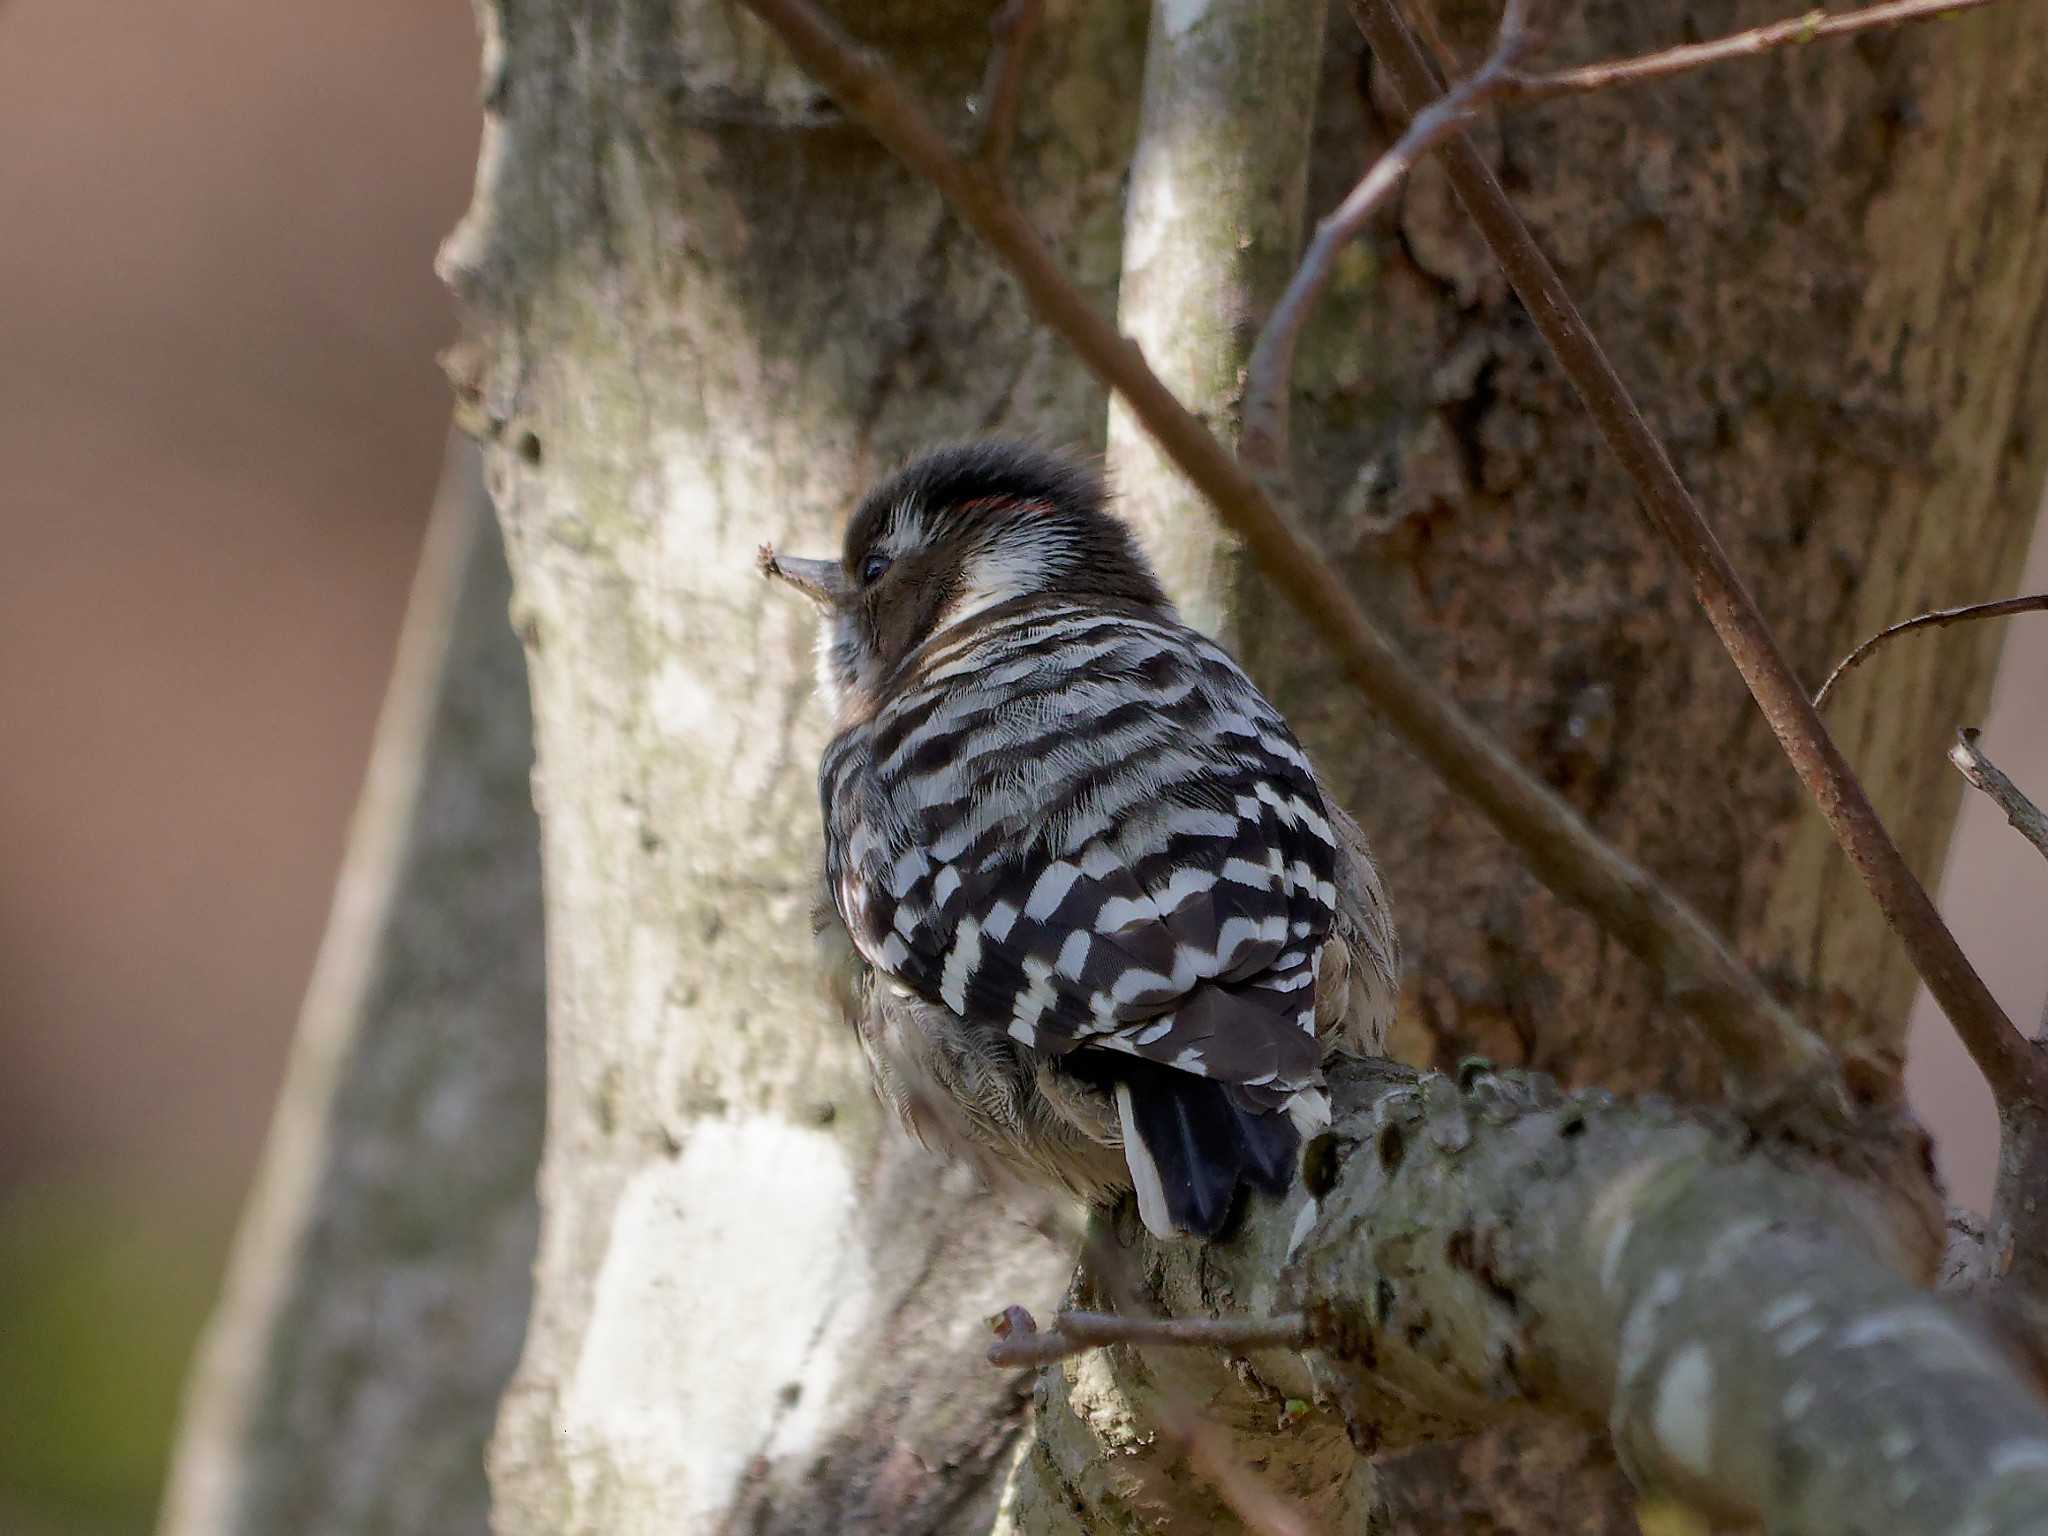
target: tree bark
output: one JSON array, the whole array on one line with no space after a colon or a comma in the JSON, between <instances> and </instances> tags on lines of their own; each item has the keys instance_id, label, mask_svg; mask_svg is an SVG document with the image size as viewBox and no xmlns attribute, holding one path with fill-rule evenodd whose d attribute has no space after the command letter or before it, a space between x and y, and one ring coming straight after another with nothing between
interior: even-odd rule
<instances>
[{"instance_id":1,"label":"tree bark","mask_svg":"<svg viewBox=\"0 0 2048 1536\"><path fill-rule=\"evenodd\" d=\"M1057 1297L1070 1259L917 1154L879 1114L852 1033L832 1026L809 960L821 854L813 774L825 721L809 704L810 616L767 596L752 559L760 541L824 550L859 486L917 443L999 430L1100 446L1103 393L1044 337L939 206L794 72L750 20L722 6L485 7L488 129L477 202L443 261L472 318L458 369L490 451L534 689L549 917L550 1125L536 1312L493 1455L503 1533L688 1529L958 1531L986 1523L1025 1404L979 1361L984 1317L1012 1300ZM1077 6L1050 18L1031 46L1031 98L1011 165L1032 206L1105 301L1116 279L1118 212L1143 17ZM871 14L875 35L960 99L979 77L986 14L903 6Z\"/></svg>"},{"instance_id":2,"label":"tree bark","mask_svg":"<svg viewBox=\"0 0 2048 1536\"><path fill-rule=\"evenodd\" d=\"M812 772L825 721L809 697L808 619L753 576L755 543L827 549L860 486L920 443L1000 431L1101 448L1103 394L1028 318L1011 285L938 205L792 68L749 16L699 0L482 0L487 126L476 201L443 262L468 316L452 372L487 451L533 683L549 920L549 1113L534 1317L492 1460L500 1531L1131 1529L1088 1491L1110 1468L1055 1390L1014 1484L1018 1384L978 1364L983 1313L1057 1293L1067 1257L908 1148L872 1105L855 1045L816 997L807 956L819 850ZM1650 90L1531 108L1485 133L1491 155L1659 425L1797 661L1812 674L1899 609L1990 595L2027 535L2048 441L2030 428L2048 384L2048 234L2037 216L2048 162L2048 42L2017 5L1914 33L1768 59ZM1908 975L1514 302L1428 166L1334 287L1303 351L1296 416L1305 506L1347 573L1455 692L1615 838L1734 932L1805 1012L1845 1020L1904 1008ZM1484 1053L1615 1086L1710 1091L1715 1064L1627 958L1522 873L1499 842L1366 723L1304 635L1247 571L1233 578L1246 656L1367 830L1390 882L1409 966L1397 1049L1419 1063ZM1105 308L1127 259L1120 180L1140 144L1141 15L1053 2L1033 39L1012 172L1034 221ZM1989 636L1958 631L1894 654L1849 684L1835 723L1910 854L1928 868L1956 803L1939 754L1988 684ZM980 78L986 11L902 2L849 18L934 101L962 101ZM1322 51L1308 205L1325 207L1385 138L1359 42L1340 21ZM1764 6L1587 6L1559 26L1558 58L1600 57L1767 18ZM1325 1420L1311 1466L1334 1519L1371 1518L1342 1428ZM1182 1255L1201 1294L1254 1298L1275 1280ZM1243 1381L1217 1412L1270 1413L1270 1393ZM1445 24L1470 52L1489 17L1449 7ZM1549 1528L1524 1485L1502 1528ZM1214 569L1213 546L1189 543L1185 567Z\"/></svg>"},{"instance_id":3,"label":"tree bark","mask_svg":"<svg viewBox=\"0 0 2048 1536\"><path fill-rule=\"evenodd\" d=\"M528 791L531 737L520 651L505 622L508 576L472 443L453 437L326 933L302 1013L279 1105L221 1299L191 1374L160 1536L334 1536L485 1532L489 1510L482 1453L525 1328L538 1214L531 1184L541 1146L544 1037L539 840Z\"/></svg>"},{"instance_id":4,"label":"tree bark","mask_svg":"<svg viewBox=\"0 0 2048 1536\"><path fill-rule=\"evenodd\" d=\"M1514 111L1478 137L1658 429L1801 671L1816 679L1856 640L1936 591L1998 596L2024 551L2048 450L2025 425L2048 387L2048 237L2023 210L2041 198L2048 46L2013 8L1956 23L1763 59L1646 88ZM1452 688L1611 837L1689 897L1820 1023L1904 1009L1912 976L1796 785L1684 585L1443 182L1426 162L1384 233L1336 283L1303 349L1296 416L1326 545ZM1469 1049L1614 1086L1698 1087L1698 1054L1674 1050L1645 977L1510 867L1492 839L1370 737L1348 752L1351 798L1391 875L1412 963L1402 1054L1448 1065ZM1938 779L1950 722L1981 708L1996 637L1948 635L1830 709L1830 723L1914 865L1931 874L1957 799ZM1768 5L1569 7L1545 56L1563 61L1621 55L1770 19ZM1345 80L1327 88L1311 207L1327 207L1387 135ZM1930 307L1981 303L1980 270L2009 272L2017 322L1983 353ZM1494 18L1488 7L1443 7L1452 43L1476 59ZM1261 626L1277 661L1308 651L1286 624Z\"/></svg>"}]
</instances>

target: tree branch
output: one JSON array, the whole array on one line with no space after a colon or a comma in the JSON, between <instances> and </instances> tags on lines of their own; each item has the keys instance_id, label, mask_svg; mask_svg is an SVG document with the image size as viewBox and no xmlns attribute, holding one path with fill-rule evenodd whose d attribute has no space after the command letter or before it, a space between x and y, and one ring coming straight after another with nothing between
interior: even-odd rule
<instances>
[{"instance_id":1,"label":"tree branch","mask_svg":"<svg viewBox=\"0 0 2048 1536\"><path fill-rule=\"evenodd\" d=\"M2048 817L1999 769L1984 754L1978 744L1982 732L1973 727L1958 730L1958 743L1948 753L1951 762L1972 786L1989 797L2017 831L2048 858Z\"/></svg>"},{"instance_id":2,"label":"tree branch","mask_svg":"<svg viewBox=\"0 0 2048 1536\"><path fill-rule=\"evenodd\" d=\"M1914 965L1981 1069L2004 1098L2025 1091L2035 1072L2025 1041L1975 971L1889 835L1780 650L1764 618L1560 279L1468 138L1453 131L1444 147L1448 178L1633 485L1646 515L1688 572L1694 593L1797 773ZM1391 0L1352 0L1353 13L1401 98L1412 107L1438 94L1433 74ZM1902 1061L1904 1016L1884 1043Z\"/></svg>"},{"instance_id":3,"label":"tree branch","mask_svg":"<svg viewBox=\"0 0 2048 1536\"><path fill-rule=\"evenodd\" d=\"M1126 192L1116 322L1166 388L1227 444L1235 438L1245 371L1260 320L1285 286L1295 263L1307 199L1307 174L1315 100L1300 84L1317 76L1326 30L1325 0L1218 0L1192 20L1171 6L1154 6L1149 20L1142 94ZM1135 529L1187 621L1243 653L1242 610L1252 563L1240 540L1116 395L1109 402L1105 466L1123 518Z\"/></svg>"},{"instance_id":4,"label":"tree branch","mask_svg":"<svg viewBox=\"0 0 2048 1536\"><path fill-rule=\"evenodd\" d=\"M1266 1319L1128 1316L1081 1310L1061 1311L1050 1330L1039 1331L1028 1310L1012 1306L997 1320L998 1339L988 1350L990 1363L999 1366L1032 1366L1049 1364L1109 1344L1175 1345L1239 1351L1255 1348L1302 1348L1310 1341L1306 1320L1299 1313Z\"/></svg>"},{"instance_id":5,"label":"tree branch","mask_svg":"<svg viewBox=\"0 0 2048 1536\"><path fill-rule=\"evenodd\" d=\"M1283 476L1287 473L1292 369L1299 336L1327 284L1341 250L1357 237L1412 167L1484 108L1591 91L1670 76L1811 41L1930 19L1988 4L1991 0L1898 0L1862 11L1832 15L1819 11L1701 43L1554 72L1529 73L1518 66L1537 40L1529 21L1529 0L1508 0L1492 48L1481 66L1414 114L1405 133L1378 159L1335 211L1321 220L1287 290L1267 321L1248 371L1243 458L1264 474ZM1426 5L1416 9L1441 68L1450 69L1452 57Z\"/></svg>"},{"instance_id":6,"label":"tree branch","mask_svg":"<svg viewBox=\"0 0 2048 1536\"><path fill-rule=\"evenodd\" d=\"M1516 77L1506 95L1512 100L1538 100L1666 78L1720 63L1753 58L1771 51L1872 30L1936 19L1989 4L1992 0L1894 0L1862 10L1832 14L1816 9L1793 18L1700 43L1678 46L1647 55Z\"/></svg>"},{"instance_id":7,"label":"tree branch","mask_svg":"<svg viewBox=\"0 0 2048 1536\"><path fill-rule=\"evenodd\" d=\"M1833 690L1841 679L1894 637L1923 628L1942 627L1978 619L2002 617L2033 611L2048 611L2048 594L2035 594L1930 611L1885 628L1861 643L1835 666L1813 697L1815 710L1822 708Z\"/></svg>"},{"instance_id":8,"label":"tree branch","mask_svg":"<svg viewBox=\"0 0 2048 1536\"><path fill-rule=\"evenodd\" d=\"M1363 230L1391 192L1414 165L1514 82L1516 62L1535 44L1527 18L1529 0L1509 0L1493 48L1478 70L1414 116L1399 140L1377 160L1336 210L1320 221L1288 287L1266 322L1248 366L1241 458L1257 470L1283 480L1288 476L1290 388L1297 343L1309 315L1327 287L1339 253Z\"/></svg>"},{"instance_id":9,"label":"tree branch","mask_svg":"<svg viewBox=\"0 0 2048 1536\"><path fill-rule=\"evenodd\" d=\"M1302 1511L1270 1489L1244 1465L1219 1427L1194 1412L1163 1413L1158 1424L1163 1434L1178 1443L1194 1472L1210 1485L1243 1523L1250 1536L1317 1536L1316 1528Z\"/></svg>"},{"instance_id":10,"label":"tree branch","mask_svg":"<svg viewBox=\"0 0 2048 1536\"><path fill-rule=\"evenodd\" d=\"M981 88L975 101L983 122L977 154L988 175L998 183L1006 182L1020 100L1023 65L1031 38L1042 18L1043 0L1006 0L990 22L992 41Z\"/></svg>"},{"instance_id":11,"label":"tree branch","mask_svg":"<svg viewBox=\"0 0 2048 1536\"><path fill-rule=\"evenodd\" d=\"M1497 742L1443 695L1377 625L1246 471L1152 373L1139 350L1110 326L1065 277L1022 213L997 186L965 165L888 71L836 30L807 0L746 0L814 77L904 163L933 183L1005 263L1040 317L1065 339L1085 365L1120 394L1167 454L1243 538L1272 581L1317 625L1356 685L1400 735L1522 852L1540 877L1659 973L1669 998L1704 1023L1733 1073L1754 1083L1833 1082L1836 1070L1827 1048L1770 996L1698 914L1604 841L1562 800L1515 763Z\"/></svg>"},{"instance_id":12,"label":"tree branch","mask_svg":"<svg viewBox=\"0 0 2048 1536\"><path fill-rule=\"evenodd\" d=\"M1942 1250L1943 1222L1933 1206L1880 1208L1872 1189L1747 1144L1741 1127L1710 1116L1593 1093L1567 1097L1533 1074L1471 1074L1463 1084L1373 1063L1332 1075L1339 1105L1319 1221L1304 1241L1295 1281L1342 1401L1392 1393L1445 1425L1486 1423L1524 1407L1560 1411L1608 1428L1637 1482L1718 1514L1803 1533L2039 1532L2048 1502L2048 1414L2011 1367L1922 1288Z\"/></svg>"},{"instance_id":13,"label":"tree branch","mask_svg":"<svg viewBox=\"0 0 2048 1536\"><path fill-rule=\"evenodd\" d=\"M1340 1061L1329 1076L1337 1120L1308 1150L1303 1186L1282 1202L1255 1202L1234 1238L1199 1251L1130 1234L1099 1262L1120 1313L1103 1331L1126 1335L1139 1310L1205 1316L1223 1296L1252 1316L1299 1307L1311 1338L1225 1361L1212 1350L1159 1349L1157 1336L1042 1378L1044 1455L1079 1474L1069 1485L1086 1530L1115 1530L1124 1492L1097 1467L1144 1446L1164 1400L1211 1401L1235 1455L1331 1529L1367 1529L1360 1504L1340 1489L1357 1448L1391 1454L1541 1413L1604 1431L1645 1492L1802 1536L2039 1531L2048 1493L2048 1415L2018 1368L1924 1288L1944 1253L1945 1220L1931 1194L1901 1169L1918 1155L1911 1137L1837 1138L1814 1153L1762 1141L1738 1117L1590 1090L1568 1096L1540 1074L1469 1069L1455 1079L1382 1061Z\"/></svg>"}]
</instances>

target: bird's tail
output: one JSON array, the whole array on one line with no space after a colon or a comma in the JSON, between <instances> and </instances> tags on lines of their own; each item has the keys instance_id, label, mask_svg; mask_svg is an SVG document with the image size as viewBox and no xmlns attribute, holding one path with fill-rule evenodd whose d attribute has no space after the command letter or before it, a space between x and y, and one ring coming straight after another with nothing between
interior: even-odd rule
<instances>
[{"instance_id":1,"label":"bird's tail","mask_svg":"<svg viewBox=\"0 0 2048 1536\"><path fill-rule=\"evenodd\" d=\"M1247 1183L1274 1195L1285 1193L1292 1180L1301 1135L1285 1110L1256 1110L1237 1103L1220 1082L1139 1061L1120 1074L1114 1086L1126 1157L1142 1219L1153 1235L1167 1237L1180 1233L1213 1239L1230 1227Z\"/></svg>"}]
</instances>

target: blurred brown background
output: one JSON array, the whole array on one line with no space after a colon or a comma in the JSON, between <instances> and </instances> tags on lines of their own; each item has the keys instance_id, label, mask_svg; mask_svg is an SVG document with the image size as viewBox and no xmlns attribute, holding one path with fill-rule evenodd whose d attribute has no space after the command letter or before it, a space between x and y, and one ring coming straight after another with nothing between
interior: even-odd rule
<instances>
[{"instance_id":1,"label":"blurred brown background","mask_svg":"<svg viewBox=\"0 0 2048 1536\"><path fill-rule=\"evenodd\" d=\"M0 1453L0 1532L16 1536L98 1536L147 1530L178 1385L259 1140L319 931L440 454L448 401L432 358L452 326L430 257L465 203L476 142L474 35L461 0L157 0L0 0L0 577ZM1966 820L1947 903L2007 1007L2031 1019L2048 984L2048 871L1980 804ZM2013 623L1987 746L2036 792L2048 792L2048 616ZM1949 1130L1945 1150L1963 1192L1983 1197L1991 1130L1967 1067L1939 1030L1924 1029L1913 1081ZM2048 587L2048 540L2028 580Z\"/></svg>"},{"instance_id":2,"label":"blurred brown background","mask_svg":"<svg viewBox=\"0 0 2048 1536\"><path fill-rule=\"evenodd\" d=\"M178 1380L259 1141L323 915L444 441L449 400L433 359L453 329L431 256L466 203L478 132L475 34L463 0L152 0L0 0L0 802L0 1531L12 1536L146 1530Z\"/></svg>"}]
</instances>

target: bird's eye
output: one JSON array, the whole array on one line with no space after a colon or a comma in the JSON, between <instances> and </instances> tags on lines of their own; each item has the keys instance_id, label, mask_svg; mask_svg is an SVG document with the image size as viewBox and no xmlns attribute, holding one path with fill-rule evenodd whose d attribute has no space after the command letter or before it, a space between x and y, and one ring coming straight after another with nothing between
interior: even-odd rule
<instances>
[{"instance_id":1,"label":"bird's eye","mask_svg":"<svg viewBox=\"0 0 2048 1536\"><path fill-rule=\"evenodd\" d=\"M863 585L871 585L881 577L889 568L892 562L890 556L880 553L873 553L866 557L861 566L861 578Z\"/></svg>"}]
</instances>

